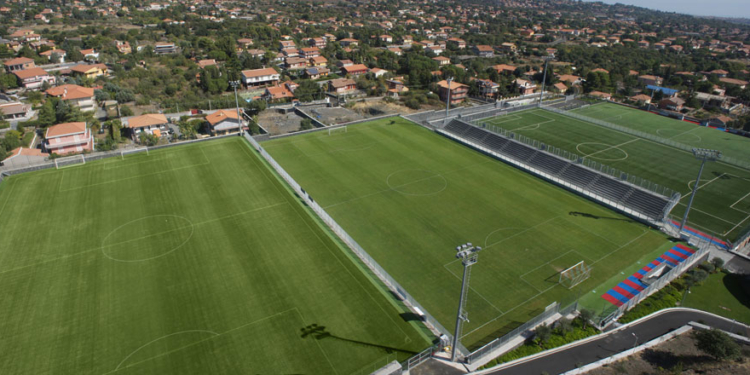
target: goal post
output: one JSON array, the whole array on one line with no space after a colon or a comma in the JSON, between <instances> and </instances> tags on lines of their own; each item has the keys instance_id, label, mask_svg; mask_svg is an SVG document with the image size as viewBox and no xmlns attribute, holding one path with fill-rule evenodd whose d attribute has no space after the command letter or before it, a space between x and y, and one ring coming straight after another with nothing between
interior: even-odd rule
<instances>
[{"instance_id":1,"label":"goal post","mask_svg":"<svg viewBox=\"0 0 750 375\"><path fill-rule=\"evenodd\" d=\"M121 159L124 159L125 155L133 154L137 153L141 153L146 152L144 153L148 156L149 154L148 147L141 147L143 148L138 148L126 150L121 150Z\"/></svg>"},{"instance_id":2,"label":"goal post","mask_svg":"<svg viewBox=\"0 0 750 375\"><path fill-rule=\"evenodd\" d=\"M333 133L339 132L348 133L347 126L340 126L342 127L330 128L328 130L328 134L329 136Z\"/></svg>"},{"instance_id":3,"label":"goal post","mask_svg":"<svg viewBox=\"0 0 750 375\"><path fill-rule=\"evenodd\" d=\"M85 164L85 158L84 154L74 155L75 156L56 158L54 160L56 170L59 169L72 166L81 165Z\"/></svg>"},{"instance_id":4,"label":"goal post","mask_svg":"<svg viewBox=\"0 0 750 375\"><path fill-rule=\"evenodd\" d=\"M584 281L590 277L591 270L590 266L586 265L584 261L580 261L580 262L560 272L559 283L563 286L569 289L574 287Z\"/></svg>"}]
</instances>

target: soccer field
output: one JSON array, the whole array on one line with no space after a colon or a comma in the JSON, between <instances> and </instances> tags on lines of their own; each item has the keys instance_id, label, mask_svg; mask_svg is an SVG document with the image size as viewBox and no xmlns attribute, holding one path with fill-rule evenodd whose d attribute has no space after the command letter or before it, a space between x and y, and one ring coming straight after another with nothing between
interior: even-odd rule
<instances>
[{"instance_id":1,"label":"soccer field","mask_svg":"<svg viewBox=\"0 0 750 375\"><path fill-rule=\"evenodd\" d=\"M663 138L694 147L716 149L721 151L727 156L746 161L750 158L750 138L744 137L710 128L632 108L610 103L602 103L574 110L575 113L645 132Z\"/></svg>"},{"instance_id":2,"label":"soccer field","mask_svg":"<svg viewBox=\"0 0 750 375\"><path fill-rule=\"evenodd\" d=\"M678 220L682 219L700 164L691 153L656 142L541 109L535 109L477 121L512 131L646 179L681 193L682 199L672 212ZM724 163L718 162L706 164L689 219L689 225L732 241L746 232L750 223L750 171ZM613 120L604 112L613 110L613 116L624 111L635 111L636 115L629 113L622 118L633 118L632 124L638 124L641 118L671 121L670 134L686 137L700 130L707 132L705 145L695 139L694 146L708 148L714 147L724 137L732 137L731 144L749 141L741 137L640 111L610 104L603 104L584 108L580 114L589 115L592 110L601 119ZM680 134L675 130L678 125L687 129ZM649 125L639 124L637 129L644 131ZM668 138L682 142L684 138ZM658 129L650 129L656 134ZM717 138L708 138L715 134Z\"/></svg>"},{"instance_id":3,"label":"soccer field","mask_svg":"<svg viewBox=\"0 0 750 375\"><path fill-rule=\"evenodd\" d=\"M0 183L0 283L2 287L0 334L0 374L238 374L271 373L340 374L369 373L394 359L403 360L431 344L421 326L400 317L407 312L364 274L346 251L338 246L241 137L175 147L59 169L15 175Z\"/></svg>"},{"instance_id":4,"label":"soccer field","mask_svg":"<svg viewBox=\"0 0 750 375\"><path fill-rule=\"evenodd\" d=\"M434 316L449 330L454 326L463 266L455 258L455 246L467 242L484 247L472 272L468 305L469 321L464 328L463 344L473 348L507 332L541 312L555 300L567 305L586 292L594 295L596 286L644 257L654 259L671 244L663 234L587 200L400 118L390 118L347 127L348 132L318 132L268 141L261 144L339 224ZM581 261L593 266L591 278L570 290L558 284L559 272Z\"/></svg>"}]
</instances>

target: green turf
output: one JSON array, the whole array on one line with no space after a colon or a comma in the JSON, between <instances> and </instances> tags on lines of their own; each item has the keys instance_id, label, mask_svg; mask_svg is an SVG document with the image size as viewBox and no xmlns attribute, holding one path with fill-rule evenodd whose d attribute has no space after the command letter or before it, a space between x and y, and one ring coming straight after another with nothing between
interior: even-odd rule
<instances>
[{"instance_id":1,"label":"green turf","mask_svg":"<svg viewBox=\"0 0 750 375\"><path fill-rule=\"evenodd\" d=\"M462 268L455 258L455 246L468 241L484 247L471 276L472 288L468 298L469 323L465 326L463 343L471 348L508 331L543 311L546 306L555 301L570 303L581 293L586 293L644 255L652 253L667 241L664 235L591 202L399 118L393 118L348 127L348 133L313 133L263 142L263 146L339 224L448 329L453 329ZM583 260L594 267L591 278L570 291L558 285L558 272Z\"/></svg>"},{"instance_id":2,"label":"green turf","mask_svg":"<svg viewBox=\"0 0 750 375\"><path fill-rule=\"evenodd\" d=\"M394 359L403 360L430 344L417 325L398 316L405 313L367 278L266 166L244 140L238 137L126 156L124 160L108 159L68 168L28 173L7 178L0 186L0 281L4 290L0 305L3 360L0 369L3 374L78 374L293 373L335 374L368 373ZM319 330L305 335L302 329L316 324Z\"/></svg>"},{"instance_id":3,"label":"green turf","mask_svg":"<svg viewBox=\"0 0 750 375\"><path fill-rule=\"evenodd\" d=\"M750 158L750 138L744 137L710 128L636 109L610 103L602 103L574 110L576 113L648 133L656 136L694 147L716 149L721 151L727 156L746 161Z\"/></svg>"},{"instance_id":4,"label":"green turf","mask_svg":"<svg viewBox=\"0 0 750 375\"><path fill-rule=\"evenodd\" d=\"M748 324L750 324L750 297L742 286L742 275L727 273L718 273L710 275L701 285L692 287L689 294L686 295L683 301L683 306L690 307L710 312Z\"/></svg>"},{"instance_id":5,"label":"green turf","mask_svg":"<svg viewBox=\"0 0 750 375\"><path fill-rule=\"evenodd\" d=\"M623 133L549 111L535 109L478 121L484 123L501 127L602 163L682 193L682 199L672 212L677 219L681 220L700 164L691 153L666 146L659 143ZM708 163L701 178L701 184L689 218L689 225L727 239L734 240L747 230L750 220L750 171L722 163ZM589 108L601 108L598 113L611 110L601 104ZM619 111L632 109L618 106L614 109ZM657 115L645 113L641 116L661 117ZM720 134L717 130L702 129Z\"/></svg>"}]
</instances>

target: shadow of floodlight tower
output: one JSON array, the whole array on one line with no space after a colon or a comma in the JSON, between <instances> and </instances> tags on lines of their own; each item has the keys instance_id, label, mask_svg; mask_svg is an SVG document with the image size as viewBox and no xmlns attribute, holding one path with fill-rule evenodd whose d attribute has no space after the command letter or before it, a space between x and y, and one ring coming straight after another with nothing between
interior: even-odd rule
<instances>
[{"instance_id":1,"label":"shadow of floodlight tower","mask_svg":"<svg viewBox=\"0 0 750 375\"><path fill-rule=\"evenodd\" d=\"M460 297L452 348L451 360L455 362L457 359L457 350L459 343L463 322L468 322L468 314L465 310L465 306L469 284L470 267L478 262L478 253L482 248L473 246L472 243L467 243L456 247L456 258L461 260L464 267Z\"/></svg>"},{"instance_id":2,"label":"shadow of floodlight tower","mask_svg":"<svg viewBox=\"0 0 750 375\"><path fill-rule=\"evenodd\" d=\"M678 236L684 238L688 237L681 235L686 224L691 207L699 186L702 173L705 165L707 161L716 161L722 157L722 153L716 150L697 148L693 148L692 151L695 157L701 161L701 165L695 182L693 187L691 196L689 201L682 221L678 231Z\"/></svg>"}]
</instances>

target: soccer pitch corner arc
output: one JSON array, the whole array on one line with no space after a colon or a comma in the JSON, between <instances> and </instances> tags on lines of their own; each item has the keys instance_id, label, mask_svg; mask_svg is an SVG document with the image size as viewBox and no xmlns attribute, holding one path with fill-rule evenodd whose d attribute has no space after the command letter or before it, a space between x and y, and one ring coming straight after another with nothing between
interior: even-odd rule
<instances>
[{"instance_id":1,"label":"soccer pitch corner arc","mask_svg":"<svg viewBox=\"0 0 750 375\"><path fill-rule=\"evenodd\" d=\"M406 311L391 300L350 260L345 252L308 213L242 138L234 137L92 161L72 167L7 176L0 185L0 281L5 295L0 301L0 347L7 361L0 361L0 374L82 374L289 373L334 374L369 373L393 360L403 361L431 344L417 323L402 318Z\"/></svg>"},{"instance_id":2,"label":"soccer pitch corner arc","mask_svg":"<svg viewBox=\"0 0 750 375\"><path fill-rule=\"evenodd\" d=\"M348 132L331 134L320 132L266 141L261 144L371 256L435 317L446 327L453 326L463 266L454 256L456 244L471 242L484 248L473 268L467 308L470 320L465 326L462 341L467 347L476 347L510 330L540 313L552 302L571 303L582 293L586 293L645 254L651 253L668 241L665 235L597 204L448 139L404 119L388 119L348 126ZM583 261L591 275L578 278L579 283L570 289L560 284L560 273Z\"/></svg>"}]
</instances>

